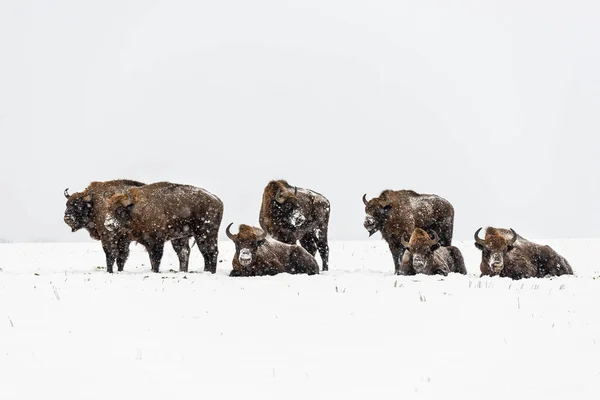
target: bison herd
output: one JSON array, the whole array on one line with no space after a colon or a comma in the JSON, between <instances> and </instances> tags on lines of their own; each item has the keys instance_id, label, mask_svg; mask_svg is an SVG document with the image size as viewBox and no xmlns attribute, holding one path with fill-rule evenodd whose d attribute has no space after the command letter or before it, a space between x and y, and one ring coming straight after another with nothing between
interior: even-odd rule
<instances>
[{"instance_id":1,"label":"bison herd","mask_svg":"<svg viewBox=\"0 0 600 400\"><path fill-rule=\"evenodd\" d=\"M223 202L214 194L194 186L164 182L148 184L130 180L115 180L103 182L92 182L84 191L71 194L65 189L64 194L67 199L64 221L74 232L85 228L93 239L100 240L105 253L107 272L112 273L115 262L122 272L128 256L131 240L146 247L153 272L158 272L166 241L170 241L179 259L181 271L188 271L191 237L204 258L204 271L216 273L218 252L218 235L223 215ZM284 272L292 274L319 274L319 266L315 257L319 253L323 271L327 271L329 263L328 228L331 203L322 195L309 189L292 186L284 180L273 180L264 187L259 217L259 227L241 224L235 234L231 232L232 222L226 228L226 236L236 244L230 276L251 276L272 275ZM379 231L389 247L393 259L395 274L401 275L467 273L460 249L452 245L454 208L448 201L437 195L417 193L411 190L384 190L379 196L368 200L365 193L362 199L365 206L364 227L370 236ZM488 227L480 237L481 227L474 233L475 245L482 253L480 267L481 275L508 277L514 279L574 274L567 260L551 248L528 241L513 230Z\"/></svg>"}]
</instances>

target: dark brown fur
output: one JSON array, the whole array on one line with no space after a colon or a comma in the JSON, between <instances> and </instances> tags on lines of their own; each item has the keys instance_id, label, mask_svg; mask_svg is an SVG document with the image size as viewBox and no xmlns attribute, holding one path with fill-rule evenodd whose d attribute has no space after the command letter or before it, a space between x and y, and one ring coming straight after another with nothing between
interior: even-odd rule
<instances>
[{"instance_id":1,"label":"dark brown fur","mask_svg":"<svg viewBox=\"0 0 600 400\"><path fill-rule=\"evenodd\" d=\"M115 195L109 201L110 215L114 217L116 225L129 233L131 238L144 246L148 251L153 271L158 273L165 242L170 240L181 245L184 256L180 261L180 270L187 271L189 259L189 250L188 239L193 236L204 259L204 270L215 274L216 270L218 251L218 231L221 223L223 212L223 204L220 199L203 189L188 185L184 185L167 182L161 182L130 189L128 193Z\"/></svg>"},{"instance_id":2,"label":"dark brown fur","mask_svg":"<svg viewBox=\"0 0 600 400\"><path fill-rule=\"evenodd\" d=\"M396 274L400 274L400 258L406 249L401 240L403 235L411 235L415 228L419 228L429 231L435 231L439 236L439 242L441 246L451 246L453 232L454 208L448 201L436 195L426 194L419 194L411 190L401 190L397 191L385 190L379 196L366 202L366 196L362 196L366 214L364 225L371 237L375 232L380 231L384 240L388 243L393 258Z\"/></svg>"},{"instance_id":3,"label":"dark brown fur","mask_svg":"<svg viewBox=\"0 0 600 400\"><path fill-rule=\"evenodd\" d=\"M64 217L65 223L70 226L73 232L86 228L91 238L101 241L106 258L107 271L111 273L116 259L118 271L122 271L129 254L129 247L131 240L126 232L120 229L114 230L105 226L109 198L116 194L123 193L130 188L143 186L143 183L130 180L114 180L102 182L91 182L84 191L68 195L65 189L67 199Z\"/></svg>"},{"instance_id":4,"label":"dark brown fur","mask_svg":"<svg viewBox=\"0 0 600 400\"><path fill-rule=\"evenodd\" d=\"M232 261L232 270L230 276L250 276L273 275L280 273L300 274L304 273L311 275L319 273L319 267L315 258L299 245L283 243L265 235L262 229L243 224L239 226L239 234L233 235L229 232L230 224L227 229L228 237L235 243L236 251ZM239 261L241 253L247 257L244 262Z\"/></svg>"},{"instance_id":5,"label":"dark brown fur","mask_svg":"<svg viewBox=\"0 0 600 400\"><path fill-rule=\"evenodd\" d=\"M321 258L323 271L327 271L329 254L328 237L328 225L330 213L330 203L323 195L308 189L293 187L284 180L269 181L265 188L263 194L259 219L260 223L275 240L290 244L295 244L299 241L301 246L314 257L318 249ZM292 221L292 216L299 211L305 219L303 223L294 225ZM278 191L280 201L276 201Z\"/></svg>"},{"instance_id":6,"label":"dark brown fur","mask_svg":"<svg viewBox=\"0 0 600 400\"><path fill-rule=\"evenodd\" d=\"M486 229L484 239L478 238L479 229L475 234L476 241L475 246L482 251L482 260L480 265L481 275L508 277L515 279L551 276L559 276L565 274L573 274L572 268L565 258L561 256L549 246L533 243L517 234L515 243L510 244L514 236L511 230L490 227Z\"/></svg>"},{"instance_id":7,"label":"dark brown fur","mask_svg":"<svg viewBox=\"0 0 600 400\"><path fill-rule=\"evenodd\" d=\"M440 246L439 242L436 243L423 229L416 228L413 232L410 238L409 245L402 258L401 270L401 274L406 275L414 275L418 273L429 275L434 275L438 274L446 276L451 272L463 274L466 274L466 270L463 257L459 249L454 246Z\"/></svg>"}]
</instances>

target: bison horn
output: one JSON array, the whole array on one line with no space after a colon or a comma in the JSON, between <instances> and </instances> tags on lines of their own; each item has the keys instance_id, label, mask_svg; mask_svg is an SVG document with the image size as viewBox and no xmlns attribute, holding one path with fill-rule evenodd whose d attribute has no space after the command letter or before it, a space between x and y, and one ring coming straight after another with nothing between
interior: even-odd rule
<instances>
[{"instance_id":1,"label":"bison horn","mask_svg":"<svg viewBox=\"0 0 600 400\"><path fill-rule=\"evenodd\" d=\"M362 198L364 205L368 205L368 202L366 198L366 193L365 193Z\"/></svg>"},{"instance_id":2,"label":"bison horn","mask_svg":"<svg viewBox=\"0 0 600 400\"><path fill-rule=\"evenodd\" d=\"M409 249L410 247L410 242L405 239L406 235L406 232L404 232L401 238L401 242L404 247Z\"/></svg>"},{"instance_id":3,"label":"bison horn","mask_svg":"<svg viewBox=\"0 0 600 400\"><path fill-rule=\"evenodd\" d=\"M485 245L485 241L480 238L479 237L478 235L482 228L481 227L475 232L474 237L474 239L476 243L483 246Z\"/></svg>"},{"instance_id":4,"label":"bison horn","mask_svg":"<svg viewBox=\"0 0 600 400\"><path fill-rule=\"evenodd\" d=\"M297 188L295 185L294 190L295 188L294 192L294 196L297 196Z\"/></svg>"},{"instance_id":5,"label":"bison horn","mask_svg":"<svg viewBox=\"0 0 600 400\"><path fill-rule=\"evenodd\" d=\"M230 232L230 228L233 224L233 222L226 227L226 234L229 239L234 240L236 239L236 235L234 235Z\"/></svg>"},{"instance_id":6,"label":"bison horn","mask_svg":"<svg viewBox=\"0 0 600 400\"><path fill-rule=\"evenodd\" d=\"M67 187L64 191L64 196L68 199L70 196L68 192L69 189Z\"/></svg>"},{"instance_id":7,"label":"bison horn","mask_svg":"<svg viewBox=\"0 0 600 400\"><path fill-rule=\"evenodd\" d=\"M511 228L510 229L511 233L512 231L513 237L509 243L509 245L513 245L516 241L518 237L517 233Z\"/></svg>"},{"instance_id":8,"label":"bison horn","mask_svg":"<svg viewBox=\"0 0 600 400\"><path fill-rule=\"evenodd\" d=\"M278 188L278 189L275 196L275 200L280 204L284 202L284 198L282 197L281 196L281 188Z\"/></svg>"},{"instance_id":9,"label":"bison horn","mask_svg":"<svg viewBox=\"0 0 600 400\"><path fill-rule=\"evenodd\" d=\"M431 244L429 245L433 246L436 245L439 241L439 237L435 231L431 231L431 235L430 235L432 239L431 240Z\"/></svg>"}]
</instances>

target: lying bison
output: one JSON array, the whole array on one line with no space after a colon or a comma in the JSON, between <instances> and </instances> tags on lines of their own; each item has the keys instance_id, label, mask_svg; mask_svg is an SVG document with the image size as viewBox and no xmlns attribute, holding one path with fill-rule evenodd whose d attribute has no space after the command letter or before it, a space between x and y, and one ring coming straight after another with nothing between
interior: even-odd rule
<instances>
[{"instance_id":1,"label":"lying bison","mask_svg":"<svg viewBox=\"0 0 600 400\"><path fill-rule=\"evenodd\" d=\"M546 245L541 245L531 242L517 234L513 229L508 230L499 228L488 227L485 231L485 239L479 237L480 228L474 233L475 245L482 253L482 260L480 265L481 275L508 277L515 279L551 276L558 276L566 274L573 274L572 269L566 259L558 254L550 247Z\"/></svg>"},{"instance_id":2,"label":"lying bison","mask_svg":"<svg viewBox=\"0 0 600 400\"><path fill-rule=\"evenodd\" d=\"M314 257L318 249L321 258L323 271L328 271L329 248L328 243L328 225L330 213L330 203L323 195L308 189L299 188L290 186L285 180L270 181L265 188L263 194L259 219L260 225L265 227L268 234L278 241L289 244L296 244L298 240L301 246Z\"/></svg>"},{"instance_id":3,"label":"lying bison","mask_svg":"<svg viewBox=\"0 0 600 400\"><path fill-rule=\"evenodd\" d=\"M267 231L243 224L239 225L239 233L234 235L230 231L231 223L226 229L226 234L235 244L235 253L232 262L233 267L230 276L250 276L273 275L285 272L292 274L299 274L304 273L311 275L319 273L319 267L316 259L301 246L294 244L286 244L268 237Z\"/></svg>"},{"instance_id":4,"label":"lying bison","mask_svg":"<svg viewBox=\"0 0 600 400\"><path fill-rule=\"evenodd\" d=\"M466 274L466 270L463 257L459 249L454 246L441 246L437 235L434 231L431 238L423 229L415 228L408 242L404 236L401 240L406 249L402 258L401 269L401 274L406 275L424 274L429 275L435 275L437 274L447 276L450 272Z\"/></svg>"},{"instance_id":5,"label":"lying bison","mask_svg":"<svg viewBox=\"0 0 600 400\"><path fill-rule=\"evenodd\" d=\"M189 260L189 238L194 237L204 260L204 270L215 274L218 254L218 233L223 213L223 203L219 198L205 190L197 187L166 182L160 182L130 189L125 193L117 194L110 198L107 224L111 225L116 229L127 231L133 239L144 246L148 251L153 272L158 272L163 252L165 242L169 240L173 241L173 246L179 246L182 256L180 260L180 271L187 271Z\"/></svg>"},{"instance_id":6,"label":"lying bison","mask_svg":"<svg viewBox=\"0 0 600 400\"><path fill-rule=\"evenodd\" d=\"M366 194L362 196L366 214L364 225L370 236L380 230L384 240L388 243L393 258L396 274L400 274L400 258L407 247L402 242L403 235L411 235L415 228L420 228L427 231L435 231L439 236L439 242L441 246L450 246L453 233L454 208L448 201L436 195L428 194L419 194L411 190L401 190L397 191L385 190L378 197L367 201Z\"/></svg>"},{"instance_id":7,"label":"lying bison","mask_svg":"<svg viewBox=\"0 0 600 400\"><path fill-rule=\"evenodd\" d=\"M113 273L113 266L116 260L118 271L122 271L129 254L129 247L131 240L127 232L121 229L114 229L107 223L106 218L108 207L108 199L115 194L124 193L131 188L144 186L143 183L130 180L113 180L102 182L91 182L84 191L70 194L66 188L63 195L67 198L64 222L75 232L81 229L86 229L92 238L101 241L106 258L106 266L109 273Z\"/></svg>"}]
</instances>

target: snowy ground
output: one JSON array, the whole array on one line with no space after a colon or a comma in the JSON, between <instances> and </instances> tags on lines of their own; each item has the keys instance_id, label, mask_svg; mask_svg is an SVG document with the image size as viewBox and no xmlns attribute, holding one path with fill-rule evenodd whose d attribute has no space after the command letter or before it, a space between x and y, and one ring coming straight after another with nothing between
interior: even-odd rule
<instances>
[{"instance_id":1,"label":"snowy ground","mask_svg":"<svg viewBox=\"0 0 600 400\"><path fill-rule=\"evenodd\" d=\"M173 249L166 250L160 274L151 274L146 252L135 244L125 273L110 275L95 267L105 265L100 244L0 244L0 399L178 399L182 398L295 399L478 399L549 398L600 399L600 285L599 240L546 241L569 260L577 275L569 277L515 281L497 278L478 278L479 253L470 241L455 243L462 249L470 275L442 277L397 277L392 274L393 264L384 242L375 239L365 242L331 242L331 271L314 277L284 275L256 278L228 278L234 246L229 242L221 242L218 273L171 273L179 267ZM189 267L195 271L203 270L200 254L195 248Z\"/></svg>"}]
</instances>

